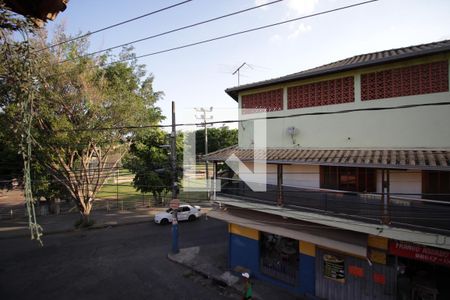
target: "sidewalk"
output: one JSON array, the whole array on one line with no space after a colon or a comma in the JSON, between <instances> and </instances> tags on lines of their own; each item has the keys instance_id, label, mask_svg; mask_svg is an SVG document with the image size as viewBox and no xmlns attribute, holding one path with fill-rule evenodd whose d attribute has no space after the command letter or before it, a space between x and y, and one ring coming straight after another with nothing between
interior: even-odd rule
<instances>
[{"instance_id":1,"label":"sidewalk","mask_svg":"<svg viewBox=\"0 0 450 300\"><path fill-rule=\"evenodd\" d=\"M227 270L227 247L219 246L215 246L193 247L181 249L178 254L168 254L168 258L173 261L183 265L223 286L228 286L234 289L240 295L244 289L242 278L236 273L232 273ZM265 300L274 299L303 299L277 287L253 278L251 280L253 284L253 299Z\"/></svg>"},{"instance_id":2,"label":"sidewalk","mask_svg":"<svg viewBox=\"0 0 450 300\"><path fill-rule=\"evenodd\" d=\"M90 229L102 228L112 226L116 226L146 222L151 222L153 219L155 214L167 208L141 208L130 211L110 210L112 211L100 210L94 210L91 214L91 218L96 222ZM44 235L58 233L69 232L77 230L74 226L75 223L80 217L78 213L72 213L68 214L39 216L38 217L38 224L42 226ZM0 221L0 239L30 236L30 232L28 228L28 218L20 218Z\"/></svg>"}]
</instances>

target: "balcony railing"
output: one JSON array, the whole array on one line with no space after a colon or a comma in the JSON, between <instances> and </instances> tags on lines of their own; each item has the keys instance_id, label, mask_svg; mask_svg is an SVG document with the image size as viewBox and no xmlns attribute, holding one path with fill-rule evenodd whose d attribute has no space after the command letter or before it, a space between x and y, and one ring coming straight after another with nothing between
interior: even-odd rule
<instances>
[{"instance_id":1,"label":"balcony railing","mask_svg":"<svg viewBox=\"0 0 450 300\"><path fill-rule=\"evenodd\" d=\"M381 195L372 193L363 193L306 189L283 186L281 191L274 185L266 185L266 192L256 192L250 189L248 185L240 180L225 178L220 178L222 187L218 195L271 205L277 205L281 203L284 207L300 211L313 212L330 216L376 224L387 224L391 226L450 235L450 202L406 198L406 194L391 194L386 206Z\"/></svg>"}]
</instances>

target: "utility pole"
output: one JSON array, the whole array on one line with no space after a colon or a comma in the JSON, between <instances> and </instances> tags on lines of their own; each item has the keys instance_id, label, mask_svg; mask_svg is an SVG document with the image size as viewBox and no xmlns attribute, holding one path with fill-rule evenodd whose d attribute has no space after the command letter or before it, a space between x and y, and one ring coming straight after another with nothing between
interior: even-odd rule
<instances>
[{"instance_id":1,"label":"utility pole","mask_svg":"<svg viewBox=\"0 0 450 300\"><path fill-rule=\"evenodd\" d=\"M176 199L177 197L177 164L176 143L176 129L175 108L175 103L176 102L172 101L172 122L171 141L171 155L172 187L172 199Z\"/></svg>"},{"instance_id":2,"label":"utility pole","mask_svg":"<svg viewBox=\"0 0 450 300\"><path fill-rule=\"evenodd\" d=\"M195 108L196 111L202 113L202 115L198 116L196 116L197 119L201 119L203 122L204 129L205 133L205 157L207 157L208 153L208 141L207 120L211 120L214 116L207 116L207 113L211 113L213 111L213 107L208 108L210 109L200 108ZM207 193L207 197L209 201L210 199L210 193L209 176L209 172L208 161L206 158L205 163L206 181Z\"/></svg>"},{"instance_id":3,"label":"utility pole","mask_svg":"<svg viewBox=\"0 0 450 300\"><path fill-rule=\"evenodd\" d=\"M243 63L231 74L234 75L237 73L238 83L238 87L240 84L240 69L246 65L249 67L251 67L245 62Z\"/></svg>"},{"instance_id":4,"label":"utility pole","mask_svg":"<svg viewBox=\"0 0 450 300\"><path fill-rule=\"evenodd\" d=\"M176 102L172 101L172 129L170 137L171 137L171 155L170 153L171 160L172 182L172 200L170 204L172 211L173 216L172 221L172 253L175 254L179 253L178 237L179 233L178 226L178 221L177 217L179 202L177 198L177 167L176 158L177 160L176 153L176 130L175 107L175 103Z\"/></svg>"}]
</instances>

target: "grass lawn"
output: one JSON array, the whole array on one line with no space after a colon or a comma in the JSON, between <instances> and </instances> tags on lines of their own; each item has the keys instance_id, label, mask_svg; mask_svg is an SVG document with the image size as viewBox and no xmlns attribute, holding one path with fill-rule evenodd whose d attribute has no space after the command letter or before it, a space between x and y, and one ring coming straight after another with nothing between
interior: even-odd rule
<instances>
[{"instance_id":1,"label":"grass lawn","mask_svg":"<svg viewBox=\"0 0 450 300\"><path fill-rule=\"evenodd\" d=\"M97 195L95 199L102 201L109 200L112 207L117 206L125 209L128 208L134 208L137 206L149 206L153 205L153 197L151 193L146 193L144 194L138 191L133 187L132 182L133 174L127 170L120 170L119 175L119 184L116 183L116 178L109 178ZM189 192L181 191L178 198L183 202L198 202L207 201L207 192ZM169 192L164 199L166 204L168 202L172 194Z\"/></svg>"}]
</instances>

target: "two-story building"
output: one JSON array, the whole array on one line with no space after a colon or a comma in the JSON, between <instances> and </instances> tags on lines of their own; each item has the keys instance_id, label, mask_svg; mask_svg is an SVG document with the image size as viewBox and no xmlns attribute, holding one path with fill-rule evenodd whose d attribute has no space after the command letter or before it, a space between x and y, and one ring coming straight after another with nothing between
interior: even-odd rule
<instances>
[{"instance_id":1,"label":"two-story building","mask_svg":"<svg viewBox=\"0 0 450 300\"><path fill-rule=\"evenodd\" d=\"M450 107L449 74L450 40L360 55L278 78L226 89L227 93L240 107L239 144L210 154L207 159L214 163L216 171L233 154L251 170L264 163L266 168L267 191L254 191L233 172L215 172L216 178L221 179L221 189L215 193L215 200L221 207L209 215L229 222L229 267L234 270L249 270L254 277L276 284L299 294L324 299L432 299L450 299L450 168ZM260 109L266 111L266 149L255 148L255 119L260 118Z\"/></svg>"}]
</instances>

